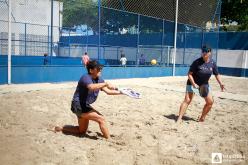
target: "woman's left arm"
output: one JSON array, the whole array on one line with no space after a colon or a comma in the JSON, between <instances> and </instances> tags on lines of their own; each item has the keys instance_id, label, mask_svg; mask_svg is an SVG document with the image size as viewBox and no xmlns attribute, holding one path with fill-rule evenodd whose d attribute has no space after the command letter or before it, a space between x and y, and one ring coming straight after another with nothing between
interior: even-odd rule
<instances>
[{"instance_id":1,"label":"woman's left arm","mask_svg":"<svg viewBox=\"0 0 248 165\"><path fill-rule=\"evenodd\" d=\"M218 75L215 75L215 77L219 84L222 92L224 91L225 87L221 80L220 74L216 74Z\"/></svg>"}]
</instances>

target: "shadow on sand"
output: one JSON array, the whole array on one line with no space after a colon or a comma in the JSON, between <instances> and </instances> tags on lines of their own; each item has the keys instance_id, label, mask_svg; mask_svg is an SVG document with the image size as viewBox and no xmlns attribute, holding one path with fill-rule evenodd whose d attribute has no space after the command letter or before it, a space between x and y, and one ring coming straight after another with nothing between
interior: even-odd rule
<instances>
[{"instance_id":1,"label":"shadow on sand","mask_svg":"<svg viewBox=\"0 0 248 165\"><path fill-rule=\"evenodd\" d=\"M178 116L174 114L169 114L171 115L162 115L167 118L175 121L176 123ZM197 122L198 121L193 118L185 116L184 117L183 115L182 120L187 121L193 121Z\"/></svg>"},{"instance_id":2,"label":"shadow on sand","mask_svg":"<svg viewBox=\"0 0 248 165\"><path fill-rule=\"evenodd\" d=\"M71 133L73 132L63 131L61 132L65 135L69 135L81 138L88 138L94 140L98 140L99 138L103 138L102 134L98 132L95 133L98 135L88 135L92 133L91 131L87 131L85 134ZM79 127L77 126L69 125L65 125L62 127L68 130L69 129L74 129Z\"/></svg>"}]
</instances>

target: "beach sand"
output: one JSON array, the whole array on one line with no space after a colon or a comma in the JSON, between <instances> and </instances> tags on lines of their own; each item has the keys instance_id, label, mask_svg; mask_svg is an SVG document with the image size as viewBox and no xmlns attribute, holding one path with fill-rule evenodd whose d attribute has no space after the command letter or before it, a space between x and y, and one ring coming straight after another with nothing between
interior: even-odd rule
<instances>
[{"instance_id":1,"label":"beach sand","mask_svg":"<svg viewBox=\"0 0 248 165\"><path fill-rule=\"evenodd\" d=\"M94 122L90 122L87 135L81 137L48 131L54 126L77 125L77 119L70 109L70 104L77 82L29 84L9 85L0 85L0 162L4 165L53 165L57 164L64 165L70 164L77 165L153 165L167 164L171 165L184 164L211 164L212 158L212 153L223 153L223 164L248 164L248 79L223 76L223 81L227 88L227 92L220 92L217 82L212 76L210 83L215 102L204 123L198 123L197 118L201 113L205 101L197 94L188 109L182 123L176 125L175 121L180 105L184 98L184 94L187 77L161 77L157 78L109 80L109 82L119 87L129 87L142 94L142 99L134 99L124 95L116 96L108 96L104 92L100 92L99 96L93 107L104 115L112 138L108 140L102 138L98 124Z\"/></svg>"}]
</instances>

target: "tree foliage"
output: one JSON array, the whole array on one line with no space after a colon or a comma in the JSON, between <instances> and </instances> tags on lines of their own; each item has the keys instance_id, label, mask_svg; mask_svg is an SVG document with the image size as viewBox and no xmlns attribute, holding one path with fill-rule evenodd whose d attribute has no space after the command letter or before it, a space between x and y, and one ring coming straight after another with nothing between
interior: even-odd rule
<instances>
[{"instance_id":1,"label":"tree foliage","mask_svg":"<svg viewBox=\"0 0 248 165\"><path fill-rule=\"evenodd\" d=\"M96 0L59 0L63 2L63 27L74 27L74 26L86 24L91 27L94 31L98 31L98 8ZM138 21L138 14L134 14L128 13L124 11L117 11L112 9L108 9L103 7L101 9L101 32L117 32L121 29L126 28L132 28L137 29ZM162 32L162 21L160 20L152 19L152 20L147 17L141 16L140 19L140 30L143 32Z\"/></svg>"},{"instance_id":2,"label":"tree foliage","mask_svg":"<svg viewBox=\"0 0 248 165\"><path fill-rule=\"evenodd\" d=\"M63 14L63 27L72 27L76 25L81 25L86 24L91 27L94 31L98 31L98 13L97 0L60 0L64 3ZM226 25L226 30L231 30L248 31L248 0L222 0L222 4L221 17L222 24ZM116 12L118 11L102 8L101 11L101 30L105 32L108 31L118 32L118 30L124 28L137 27L137 15L123 12ZM158 19L151 22L148 18L141 17L140 24L140 30L147 31L151 30L154 32L161 32L161 23ZM118 7L118 4L121 11L122 8L119 0L117 1L111 0L110 4ZM132 9L132 13L133 12L141 10L135 5L128 7ZM228 24L234 21L238 22L238 26L229 26ZM142 4L148 3L148 0L144 0ZM103 4L109 1L107 0L102 0ZM173 1L170 2L173 4ZM114 2L116 1L116 5Z\"/></svg>"},{"instance_id":3,"label":"tree foliage","mask_svg":"<svg viewBox=\"0 0 248 165\"><path fill-rule=\"evenodd\" d=\"M97 7L94 1L90 0L61 0L63 3L64 8L63 9L63 26L66 27L72 27L78 25L86 24L91 26L94 29L96 29L98 25L96 24L98 24L97 19L98 21L98 12Z\"/></svg>"},{"instance_id":4,"label":"tree foliage","mask_svg":"<svg viewBox=\"0 0 248 165\"><path fill-rule=\"evenodd\" d=\"M222 1L221 20L222 24L227 25L231 22L235 21L238 22L237 29L239 31L248 31L248 0L222 0ZM229 26L229 28L234 28L233 26ZM229 30L227 26L226 25L226 30Z\"/></svg>"}]
</instances>

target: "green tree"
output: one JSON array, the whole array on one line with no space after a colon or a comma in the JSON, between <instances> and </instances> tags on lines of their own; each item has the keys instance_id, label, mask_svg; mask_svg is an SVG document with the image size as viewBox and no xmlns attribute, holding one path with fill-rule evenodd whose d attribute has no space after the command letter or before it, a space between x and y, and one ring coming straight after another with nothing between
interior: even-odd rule
<instances>
[{"instance_id":1,"label":"green tree","mask_svg":"<svg viewBox=\"0 0 248 165\"><path fill-rule=\"evenodd\" d=\"M97 3L93 0L61 0L63 3L63 26L66 27L72 27L78 25L86 24L88 25L95 30L97 29L98 25L98 10L96 4Z\"/></svg>"},{"instance_id":2,"label":"green tree","mask_svg":"<svg viewBox=\"0 0 248 165\"><path fill-rule=\"evenodd\" d=\"M97 0L59 0L63 2L63 27L73 27L77 25L87 24L89 26L94 30L92 31L98 31L98 11ZM101 10L101 32L117 32L123 28L129 28L133 27L137 28L138 20L138 15L125 12L121 5L119 0L118 1L114 0L110 2L111 1L102 0L102 5L106 7L111 7L116 8L117 4L119 11L102 7ZM140 30L143 32L161 32L162 24L161 20L152 19L142 16L140 20ZM135 11L135 7L138 11L138 5L134 6L131 6L133 12L139 12ZM106 6L105 3L112 4L112 6ZM131 2L126 2L129 3Z\"/></svg>"},{"instance_id":3,"label":"green tree","mask_svg":"<svg viewBox=\"0 0 248 165\"><path fill-rule=\"evenodd\" d=\"M233 22L234 21L238 22L238 25L236 29L239 31L248 31L248 0L222 0L221 20L222 24L224 24L228 25L229 22ZM226 25L226 30L229 30L230 28L235 29L234 27L227 27Z\"/></svg>"},{"instance_id":4,"label":"green tree","mask_svg":"<svg viewBox=\"0 0 248 165\"><path fill-rule=\"evenodd\" d=\"M132 27L133 26L137 25L137 15L128 13L122 11L118 11L111 9L101 8L101 27L102 31L107 32L111 31L114 32L118 32L119 30L119 29Z\"/></svg>"}]
</instances>

